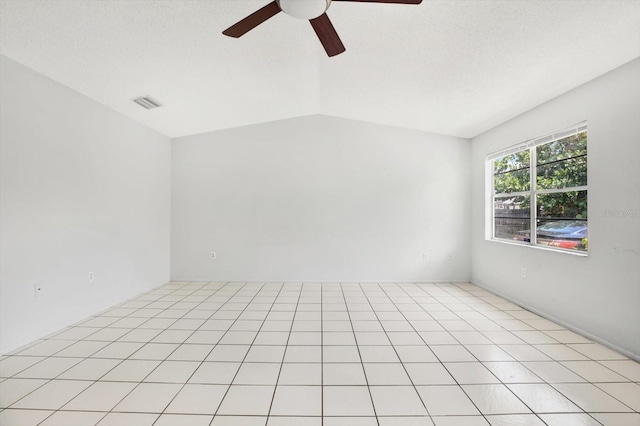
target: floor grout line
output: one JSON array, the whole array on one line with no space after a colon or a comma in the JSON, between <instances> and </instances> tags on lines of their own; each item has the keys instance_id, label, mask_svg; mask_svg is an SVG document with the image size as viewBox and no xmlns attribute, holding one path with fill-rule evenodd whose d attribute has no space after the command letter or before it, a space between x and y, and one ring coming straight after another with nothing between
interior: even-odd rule
<instances>
[{"instance_id":1,"label":"floor grout line","mask_svg":"<svg viewBox=\"0 0 640 426\"><path fill-rule=\"evenodd\" d=\"M240 414L229 417L291 417L318 418L322 426L325 418L344 417L324 415L324 388L349 386L366 387L376 424L381 425L381 418L406 416L386 416L379 413L372 392L376 387L411 387L422 404L428 419L441 417L430 412L417 387L448 387L460 389L478 412L477 417L489 422L494 414L483 413L464 387L477 391L497 385L506 390L544 424L547 411L536 412L514 386L538 385L555 392L580 409L580 413L556 411L568 418L581 413L600 425L611 415L640 417L636 404L626 391L640 390L640 381L632 378L634 364L614 364L635 362L582 338L575 337L573 332L469 283L355 283L327 282L322 283L214 282L178 282L153 289L0 357L0 364L12 367L10 374L0 374L0 387L8 389L35 380L43 381L25 394L15 389L17 399L10 399L7 407L0 407L0 418L19 414L17 404L24 400L34 407L33 395L48 395L41 389L53 382L72 393L76 386L70 382L86 382L86 386L55 409L29 408L19 411L50 413L37 423L45 425L53 416L101 413L99 423L111 414L128 414L114 409L143 384L176 385L176 390L160 412L147 412L156 416L152 423L158 423L168 408L188 385L227 386L211 417L211 426L241 370L246 364L278 365L274 384L242 384L247 387L274 386L266 415L256 416ZM272 414L278 390L294 386L320 389L320 416ZM310 362L303 357L290 364L320 365L320 382L312 384L280 383L289 349L296 346L319 346L320 362ZM134 384L108 411L63 408L98 383ZM409 365L424 363L403 360L403 354L419 353L402 347L428 348L436 361L428 362L440 365L452 379L452 384L417 384L409 372ZM364 375L364 385L325 384L324 369L333 363L359 365ZM189 382L206 363L216 364L235 363L239 366L228 384ZM406 384L371 384L365 364L389 365L398 363L410 381ZM280 363L257 359L247 360L253 348L274 346L265 341L271 332L284 339ZM184 381L145 380L169 366L172 361L195 367ZM360 362L330 361L325 360L325 348L344 345L352 339ZM133 359L152 367L142 379L123 380L128 376L107 377L117 369ZM473 363L497 380L462 382L456 377L464 363ZM397 359L393 362L364 362L361 350L365 347L390 347ZM501 363L509 363L541 381L533 383L526 375L520 381L507 381L491 369ZM210 359L217 347L247 347L242 359L222 361ZM610 399L596 400L605 411L594 411L592 403L580 400L582 394L574 392L590 392ZM249 344L222 341L235 331L253 335ZM448 361L440 355L456 346L470 357ZM95 360L101 374L92 376L92 372L80 373L86 360ZM547 366L572 375L550 381ZM506 356L488 355L479 346L491 346ZM206 342L207 334L218 335L216 343ZM419 321L432 321L441 331L429 331L431 325ZM78 376L61 377L77 367ZM389 343L377 343L378 336L384 336ZM45 378L30 378L18 376L38 376L40 370ZM525 356L524 349L540 356ZM305 340L290 344L294 336Z\"/></svg>"}]
</instances>

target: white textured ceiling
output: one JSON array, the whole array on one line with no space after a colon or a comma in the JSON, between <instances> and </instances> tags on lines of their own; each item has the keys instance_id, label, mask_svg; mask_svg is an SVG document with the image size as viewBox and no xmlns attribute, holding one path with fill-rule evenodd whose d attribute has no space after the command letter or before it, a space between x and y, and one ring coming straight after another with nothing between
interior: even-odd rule
<instances>
[{"instance_id":1,"label":"white textured ceiling","mask_svg":"<svg viewBox=\"0 0 640 426\"><path fill-rule=\"evenodd\" d=\"M308 22L281 13L239 39L222 36L221 31L271 0L32 0L0 1L0 53L171 137L175 137L248 124L311 114L326 114L470 138L631 60L640 56L640 0L561 0L472 0L424 1L420 6L340 2L332 3L328 13L348 51L328 59ZM149 112L129 101L138 95L152 95L167 106Z\"/></svg>"}]
</instances>

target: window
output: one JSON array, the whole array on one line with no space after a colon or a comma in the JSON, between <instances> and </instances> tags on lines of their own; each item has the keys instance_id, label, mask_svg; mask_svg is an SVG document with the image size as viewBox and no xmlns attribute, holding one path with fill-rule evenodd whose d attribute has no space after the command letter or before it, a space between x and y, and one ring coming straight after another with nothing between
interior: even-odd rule
<instances>
[{"instance_id":1,"label":"window","mask_svg":"<svg viewBox=\"0 0 640 426\"><path fill-rule=\"evenodd\" d=\"M489 156L488 163L490 170L490 189L492 205L491 214L491 238L495 240L505 240L522 244L575 252L586 253L588 249L587 170L587 127L584 122L569 129L524 143L516 147Z\"/></svg>"}]
</instances>

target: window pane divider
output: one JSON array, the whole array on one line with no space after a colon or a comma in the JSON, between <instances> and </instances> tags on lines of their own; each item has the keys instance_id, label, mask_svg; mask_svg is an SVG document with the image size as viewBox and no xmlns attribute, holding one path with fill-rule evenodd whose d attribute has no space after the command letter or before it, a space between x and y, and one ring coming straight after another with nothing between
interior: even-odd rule
<instances>
[{"instance_id":1,"label":"window pane divider","mask_svg":"<svg viewBox=\"0 0 640 426\"><path fill-rule=\"evenodd\" d=\"M545 166L558 163L576 159L587 157L587 154L580 154L578 155L564 158L550 161L543 163L537 163L537 166Z\"/></svg>"},{"instance_id":2,"label":"window pane divider","mask_svg":"<svg viewBox=\"0 0 640 426\"><path fill-rule=\"evenodd\" d=\"M570 192L585 191L589 188L586 186L578 186L574 187L554 188L546 189L542 189L534 191L535 194L546 194L563 193Z\"/></svg>"},{"instance_id":3,"label":"window pane divider","mask_svg":"<svg viewBox=\"0 0 640 426\"><path fill-rule=\"evenodd\" d=\"M531 195L531 191L519 191L521 192L502 193L494 194L494 198L507 197L527 196Z\"/></svg>"},{"instance_id":4,"label":"window pane divider","mask_svg":"<svg viewBox=\"0 0 640 426\"><path fill-rule=\"evenodd\" d=\"M505 171L495 172L494 175L503 175L509 173L515 172L523 170L530 169L530 166L524 166L526 167L522 167L514 169L510 169Z\"/></svg>"},{"instance_id":5,"label":"window pane divider","mask_svg":"<svg viewBox=\"0 0 640 426\"><path fill-rule=\"evenodd\" d=\"M536 198L537 190L537 150L535 146L529 147L530 153L531 170L530 171L530 191L531 194L530 199L530 220L529 241L531 245L537 245L537 224L536 220L538 215L537 208L537 196Z\"/></svg>"}]
</instances>

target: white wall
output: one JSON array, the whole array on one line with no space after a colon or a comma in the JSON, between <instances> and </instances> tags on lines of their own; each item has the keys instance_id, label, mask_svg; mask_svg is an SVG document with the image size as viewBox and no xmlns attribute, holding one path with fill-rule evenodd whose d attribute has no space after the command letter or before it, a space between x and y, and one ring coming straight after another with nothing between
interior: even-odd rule
<instances>
[{"instance_id":1,"label":"white wall","mask_svg":"<svg viewBox=\"0 0 640 426\"><path fill-rule=\"evenodd\" d=\"M169 139L3 56L0 60L0 158L0 354L42 336L143 291L166 282L169 278L170 152ZM33 289L36 282L42 284L42 294L36 298ZM95 282L88 283L88 272L95 272Z\"/></svg>"},{"instance_id":2,"label":"white wall","mask_svg":"<svg viewBox=\"0 0 640 426\"><path fill-rule=\"evenodd\" d=\"M472 140L472 281L521 303L576 329L640 357L640 214L640 59L637 59L477 137ZM491 152L568 126L583 120L588 120L589 256L583 257L485 241L485 157ZM605 211L632 210L635 214L625 217L606 216ZM521 278L521 267L527 267L527 278Z\"/></svg>"},{"instance_id":3,"label":"white wall","mask_svg":"<svg viewBox=\"0 0 640 426\"><path fill-rule=\"evenodd\" d=\"M168 280L169 276L169 230L171 225L171 274L173 279L226 280L340 280L344 281L471 280L633 355L640 356L640 216L614 217L603 215L606 210L640 210L640 119L640 59L626 65L469 141L440 135L323 116L311 116L180 138L170 143L168 139L2 56L0 75L0 354ZM589 257L581 257L486 241L484 171L486 154L583 120L589 122ZM34 298L34 283L42 286L42 294ZM529 270L526 278L519 277L522 266ZM95 282L88 283L88 272L95 272ZM208 256L212 250L219 255L214 262Z\"/></svg>"},{"instance_id":4,"label":"white wall","mask_svg":"<svg viewBox=\"0 0 640 426\"><path fill-rule=\"evenodd\" d=\"M470 276L469 261L469 140L324 116L310 116L173 139L172 144L172 228L171 273L174 280L340 280L345 281L468 280ZM210 251L217 251L217 260L210 260ZM429 253L428 261L423 261L423 253Z\"/></svg>"}]
</instances>

